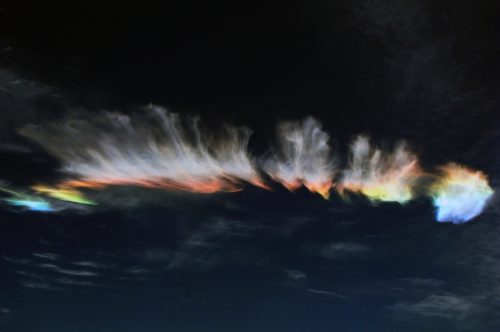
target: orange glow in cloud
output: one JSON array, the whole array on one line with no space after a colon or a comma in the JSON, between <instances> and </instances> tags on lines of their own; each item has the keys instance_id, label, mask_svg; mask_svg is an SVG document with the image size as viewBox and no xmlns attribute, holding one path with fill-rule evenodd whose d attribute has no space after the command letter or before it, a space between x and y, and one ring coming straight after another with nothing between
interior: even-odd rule
<instances>
[{"instance_id":1,"label":"orange glow in cloud","mask_svg":"<svg viewBox=\"0 0 500 332\"><path fill-rule=\"evenodd\" d=\"M369 138L365 136L358 136L351 146L351 153L348 168L344 171L340 182L336 188L342 196L345 190L364 194L374 203L380 201L395 201L400 203L404 203L410 200L414 197L414 190L418 180L423 173L418 165L417 157L413 154L407 151L404 143L400 143L391 154L370 146Z\"/></svg>"},{"instance_id":2,"label":"orange glow in cloud","mask_svg":"<svg viewBox=\"0 0 500 332\"><path fill-rule=\"evenodd\" d=\"M294 191L303 185L312 192L320 193L326 200L329 196L329 190L331 189L335 173L334 164L331 154L331 150L328 144L329 138L328 134L321 130L321 126L319 122L312 118L308 118L301 122L285 122L279 125L278 130L279 146L279 150L274 157L265 161L264 166L264 170L270 175L272 179L282 184L289 190Z\"/></svg>"},{"instance_id":3,"label":"orange glow in cloud","mask_svg":"<svg viewBox=\"0 0 500 332\"><path fill-rule=\"evenodd\" d=\"M62 183L61 187L77 187L97 189L101 189L107 186L117 185L126 186L136 186L159 189L164 189L186 191L202 193L212 193L220 191L227 192L235 192L243 190L241 184L237 179L218 179L197 181L194 179L191 181L177 182L173 181L169 182L162 179L143 180L125 179L116 178L107 180L95 179L70 180ZM250 182L254 185L264 189L270 189L256 178L254 182Z\"/></svg>"}]
</instances>

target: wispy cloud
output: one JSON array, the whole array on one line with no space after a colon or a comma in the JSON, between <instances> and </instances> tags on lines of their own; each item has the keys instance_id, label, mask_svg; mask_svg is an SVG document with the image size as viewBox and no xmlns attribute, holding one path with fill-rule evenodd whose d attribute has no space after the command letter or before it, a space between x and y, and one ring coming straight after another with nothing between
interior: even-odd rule
<instances>
[{"instance_id":1,"label":"wispy cloud","mask_svg":"<svg viewBox=\"0 0 500 332\"><path fill-rule=\"evenodd\" d=\"M307 289L310 293L329 296L335 297L340 299L344 299L347 298L347 297L341 294L329 291L316 290L312 289Z\"/></svg>"},{"instance_id":2,"label":"wispy cloud","mask_svg":"<svg viewBox=\"0 0 500 332\"><path fill-rule=\"evenodd\" d=\"M444 293L442 294L435 294L417 302L399 302L393 305L386 307L400 313L422 316L427 318L438 317L449 319L455 319L460 320L481 309L480 301L484 298L480 297L461 296L449 293Z\"/></svg>"},{"instance_id":3,"label":"wispy cloud","mask_svg":"<svg viewBox=\"0 0 500 332\"><path fill-rule=\"evenodd\" d=\"M58 287L46 282L30 281L25 281L20 283L26 288L35 289L40 289L54 291L62 291L66 290L64 288Z\"/></svg>"},{"instance_id":4,"label":"wispy cloud","mask_svg":"<svg viewBox=\"0 0 500 332\"><path fill-rule=\"evenodd\" d=\"M67 278L59 278L55 279L52 279L52 281L62 284L66 285L83 286L96 286L98 285L93 282L87 281L83 281L75 280Z\"/></svg>"},{"instance_id":5,"label":"wispy cloud","mask_svg":"<svg viewBox=\"0 0 500 332\"><path fill-rule=\"evenodd\" d=\"M29 98L46 95L54 95L55 88L45 85L39 83L32 80L27 79L20 76L12 70L4 69L0 69L0 93L4 93L15 97L16 98Z\"/></svg>"},{"instance_id":6,"label":"wispy cloud","mask_svg":"<svg viewBox=\"0 0 500 332\"><path fill-rule=\"evenodd\" d=\"M56 254L48 253L32 253L32 255L37 257L45 259L54 261L59 260L61 256Z\"/></svg>"},{"instance_id":7,"label":"wispy cloud","mask_svg":"<svg viewBox=\"0 0 500 332\"><path fill-rule=\"evenodd\" d=\"M39 264L38 267L51 270L54 271L64 274L72 275L77 276L97 276L100 274L95 272L83 270L74 270L62 268L54 264Z\"/></svg>"},{"instance_id":8,"label":"wispy cloud","mask_svg":"<svg viewBox=\"0 0 500 332\"><path fill-rule=\"evenodd\" d=\"M44 288L44 285L57 288L57 286L52 286L55 284L67 285L82 286L102 286L93 282L85 280L77 280L64 277L62 278L56 278L45 275L30 272L22 271L11 271L17 274L24 277L28 278L30 279L23 282L30 285L26 287L37 288ZM49 288L45 287L47 289L51 289Z\"/></svg>"},{"instance_id":9,"label":"wispy cloud","mask_svg":"<svg viewBox=\"0 0 500 332\"><path fill-rule=\"evenodd\" d=\"M307 279L307 278L306 274L300 271L296 270L284 270L285 274L286 272L287 277L292 278L290 279L296 280Z\"/></svg>"},{"instance_id":10,"label":"wispy cloud","mask_svg":"<svg viewBox=\"0 0 500 332\"><path fill-rule=\"evenodd\" d=\"M92 268L99 269L103 269L108 267L107 265L91 261L79 261L77 262L71 262L71 264L79 266L91 267Z\"/></svg>"},{"instance_id":11,"label":"wispy cloud","mask_svg":"<svg viewBox=\"0 0 500 332\"><path fill-rule=\"evenodd\" d=\"M11 258L4 256L2 257L7 261L18 264L26 265L30 265L34 263L32 260L26 259L19 259Z\"/></svg>"},{"instance_id":12,"label":"wispy cloud","mask_svg":"<svg viewBox=\"0 0 500 332\"><path fill-rule=\"evenodd\" d=\"M142 267L136 266L133 267L131 267L125 270L125 272L136 275L143 275L156 273L157 272L151 269L146 269Z\"/></svg>"},{"instance_id":13,"label":"wispy cloud","mask_svg":"<svg viewBox=\"0 0 500 332\"><path fill-rule=\"evenodd\" d=\"M320 256L329 259L344 259L360 257L366 253L370 251L370 247L360 244L349 242L336 242L325 245L318 250L317 253Z\"/></svg>"},{"instance_id":14,"label":"wispy cloud","mask_svg":"<svg viewBox=\"0 0 500 332\"><path fill-rule=\"evenodd\" d=\"M412 286L437 287L440 287L445 283L441 280L433 279L415 278L417 277L413 278L405 278L399 279Z\"/></svg>"},{"instance_id":15,"label":"wispy cloud","mask_svg":"<svg viewBox=\"0 0 500 332\"><path fill-rule=\"evenodd\" d=\"M188 236L183 240L178 248L173 253L167 268L172 269L189 266L196 266L205 268L209 268L219 263L222 257L231 260L232 255L237 256L240 263L244 260L242 259L251 252L250 246L245 250L241 250L234 247L234 241L242 241L251 238L255 236L255 232L265 227L256 223L248 223L236 220L217 217L206 222L199 228L190 232Z\"/></svg>"},{"instance_id":16,"label":"wispy cloud","mask_svg":"<svg viewBox=\"0 0 500 332\"><path fill-rule=\"evenodd\" d=\"M11 310L5 307L1 307L0 309L0 313L6 315L11 313Z\"/></svg>"}]
</instances>

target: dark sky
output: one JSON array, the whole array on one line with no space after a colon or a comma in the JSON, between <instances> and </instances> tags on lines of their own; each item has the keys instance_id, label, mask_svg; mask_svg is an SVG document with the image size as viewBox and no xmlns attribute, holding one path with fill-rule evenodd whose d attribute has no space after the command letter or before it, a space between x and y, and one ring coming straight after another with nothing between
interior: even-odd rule
<instances>
[{"instance_id":1,"label":"dark sky","mask_svg":"<svg viewBox=\"0 0 500 332\"><path fill-rule=\"evenodd\" d=\"M486 174L493 190L499 185L500 21L500 4L495 1L430 0L274 1L146 1L133 3L104 0L100 1L14 1L0 6L0 187L27 195L36 195L30 187L42 183L54 184L82 178L92 151L106 151L106 143L136 161L147 155L148 137L160 144L165 137L157 120L145 116L144 107L153 103L179 115L181 121L169 129L189 126L189 118L199 116L203 132L222 133L226 124L252 128L248 150L270 191L253 186L252 178L243 177L242 192L199 193L145 187L139 183L115 183L105 188L80 189L98 205L90 206L57 201L53 212L32 211L1 201L0 217L0 332L158 332L162 331L277 332L499 331L500 325L500 239L498 199L493 195L483 213L463 224L436 221L436 206L421 192L408 202L372 202L364 195L350 195L348 203L333 191L328 201L302 187L292 193L276 181L266 162L275 151L284 150L276 136L279 123L315 118L329 138L331 168L347 170L356 135L366 135L388 155L404 139L427 176L451 161ZM201 135L202 144L210 144L213 137ZM106 119L105 112L119 113L121 117ZM122 122L126 115L132 120L132 128ZM151 164L162 165L161 156ZM174 177L169 184L183 182ZM192 164L182 164L185 172Z\"/></svg>"}]
</instances>

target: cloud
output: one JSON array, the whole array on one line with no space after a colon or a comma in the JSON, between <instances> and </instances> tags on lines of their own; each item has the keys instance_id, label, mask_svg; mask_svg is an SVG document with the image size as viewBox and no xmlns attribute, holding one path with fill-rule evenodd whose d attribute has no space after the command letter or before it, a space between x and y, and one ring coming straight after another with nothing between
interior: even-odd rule
<instances>
[{"instance_id":1,"label":"cloud","mask_svg":"<svg viewBox=\"0 0 500 332\"><path fill-rule=\"evenodd\" d=\"M173 251L167 269L175 269L190 266L196 266L206 269L211 268L219 263L223 258L229 261L238 261L238 263L242 263L245 257L251 253L253 248L251 244L243 250L234 246L235 241L237 243L255 236L255 232L263 228L264 226L254 223L243 222L239 220L228 219L217 217L204 223L198 228L189 233L177 249Z\"/></svg>"},{"instance_id":2,"label":"cloud","mask_svg":"<svg viewBox=\"0 0 500 332\"><path fill-rule=\"evenodd\" d=\"M443 174L430 188L430 193L437 208L437 220L442 222L447 221L458 223L465 222L481 214L483 210L493 195L494 191L489 185L486 176L480 171L473 171L468 168L451 163L440 168Z\"/></svg>"},{"instance_id":3,"label":"cloud","mask_svg":"<svg viewBox=\"0 0 500 332\"><path fill-rule=\"evenodd\" d=\"M405 282L412 286L436 287L438 287L442 286L444 282L440 280L435 279L413 278L402 278L400 280Z\"/></svg>"},{"instance_id":4,"label":"cloud","mask_svg":"<svg viewBox=\"0 0 500 332\"><path fill-rule=\"evenodd\" d=\"M21 129L21 134L38 143L63 163L63 171L72 177L63 185L75 187L100 187L108 185L133 185L157 188L164 188L205 193L240 190L240 181L248 182L263 188L264 185L247 150L247 146L251 131L246 128L227 127L227 135L223 138L217 138L207 135L201 130L197 119L189 119L191 126L185 127L178 115L156 106L149 106L147 110L147 115L142 122L119 113L108 113L91 121L81 120L71 120L61 124L46 126L26 126Z\"/></svg>"},{"instance_id":5,"label":"cloud","mask_svg":"<svg viewBox=\"0 0 500 332\"><path fill-rule=\"evenodd\" d=\"M22 140L16 135L15 131L19 127L30 122L36 122L43 118L47 119L47 111L39 112L39 107L36 102L42 99L57 103L61 103L54 87L50 87L41 83L37 80L23 77L14 70L4 68L0 68L0 109L2 109L0 116L0 151L6 152L27 153L31 151L30 146L25 146L26 142ZM5 56L6 48L0 50L0 57Z\"/></svg>"},{"instance_id":6,"label":"cloud","mask_svg":"<svg viewBox=\"0 0 500 332\"><path fill-rule=\"evenodd\" d=\"M173 255L171 251L166 250L164 249L159 248L155 249L147 250L141 257L145 262L150 263L159 262L163 262L171 260Z\"/></svg>"},{"instance_id":7,"label":"cloud","mask_svg":"<svg viewBox=\"0 0 500 332\"><path fill-rule=\"evenodd\" d=\"M131 267L125 270L125 272L136 275L142 275L156 273L156 271L150 269L146 269L142 267L136 266L132 267Z\"/></svg>"},{"instance_id":8,"label":"cloud","mask_svg":"<svg viewBox=\"0 0 500 332\"><path fill-rule=\"evenodd\" d=\"M402 313L420 316L428 318L437 317L449 319L461 320L481 309L479 301L483 298L480 297L460 296L449 293L431 295L419 302L399 302L386 308Z\"/></svg>"},{"instance_id":9,"label":"cloud","mask_svg":"<svg viewBox=\"0 0 500 332\"><path fill-rule=\"evenodd\" d=\"M52 281L62 284L66 285L83 286L98 286L98 285L92 282L88 281L80 281L67 278L60 278L56 279L52 279Z\"/></svg>"},{"instance_id":10,"label":"cloud","mask_svg":"<svg viewBox=\"0 0 500 332\"><path fill-rule=\"evenodd\" d=\"M100 274L95 272L83 270L77 270L65 269L58 266L54 264L39 264L38 267L51 270L54 271L64 274L72 275L77 276L97 276Z\"/></svg>"},{"instance_id":11,"label":"cloud","mask_svg":"<svg viewBox=\"0 0 500 332\"><path fill-rule=\"evenodd\" d=\"M284 270L287 276L288 277L294 280L308 279L307 278L307 277L303 272L296 270Z\"/></svg>"},{"instance_id":12,"label":"cloud","mask_svg":"<svg viewBox=\"0 0 500 332\"><path fill-rule=\"evenodd\" d=\"M316 294L330 296L335 297L341 299L346 299L347 297L341 294L333 292L328 291L324 291L311 289L306 289L310 292Z\"/></svg>"},{"instance_id":13,"label":"cloud","mask_svg":"<svg viewBox=\"0 0 500 332\"><path fill-rule=\"evenodd\" d=\"M32 186L31 188L40 194L41 193L60 200L82 204L96 205L97 204L85 198L82 193L73 188L65 187L52 187L45 185L38 184L40 185Z\"/></svg>"},{"instance_id":14,"label":"cloud","mask_svg":"<svg viewBox=\"0 0 500 332\"><path fill-rule=\"evenodd\" d=\"M13 71L8 69L0 69L0 93L12 96L16 98L30 98L47 95L54 95L56 88L45 85L39 83L22 77Z\"/></svg>"},{"instance_id":15,"label":"cloud","mask_svg":"<svg viewBox=\"0 0 500 332\"><path fill-rule=\"evenodd\" d=\"M23 210L42 212L59 212L68 209L83 211L89 210L80 204L76 204L72 202L65 201L61 201L59 196L57 200L49 199L38 194L24 191L17 191L4 187L0 187L0 191L10 195L10 197L0 199L2 201L10 205L18 207Z\"/></svg>"},{"instance_id":16,"label":"cloud","mask_svg":"<svg viewBox=\"0 0 500 332\"><path fill-rule=\"evenodd\" d=\"M56 211L49 202L40 197L14 191L10 189L0 187L0 191L7 193L11 195L9 198L3 198L2 201L14 206L18 206L29 210L43 212L47 212Z\"/></svg>"},{"instance_id":17,"label":"cloud","mask_svg":"<svg viewBox=\"0 0 500 332\"><path fill-rule=\"evenodd\" d=\"M325 245L318 250L317 253L320 256L329 259L345 259L359 257L364 254L370 251L370 247L364 245L348 242L338 242Z\"/></svg>"},{"instance_id":18,"label":"cloud","mask_svg":"<svg viewBox=\"0 0 500 332\"><path fill-rule=\"evenodd\" d=\"M52 284L45 282L29 281L25 281L20 283L27 288L35 289L39 289L55 291L64 291L65 289L60 287L54 286Z\"/></svg>"},{"instance_id":19,"label":"cloud","mask_svg":"<svg viewBox=\"0 0 500 332\"><path fill-rule=\"evenodd\" d=\"M406 143L402 142L397 145L393 152L385 152L380 149L371 146L368 137L360 135L354 141L351 145L351 153L349 159L349 165L342 173L341 180L337 187L340 194L345 196L343 191L348 190L357 193L361 193L365 195L374 203L381 201L395 201L400 203L404 203L415 197L414 189L422 173L418 164L418 160L416 156L407 150Z\"/></svg>"},{"instance_id":20,"label":"cloud","mask_svg":"<svg viewBox=\"0 0 500 332\"><path fill-rule=\"evenodd\" d=\"M40 145L61 162L65 178L56 184L31 186L32 191L16 191L2 187L0 190L12 196L2 200L25 210L56 212L68 209L91 212L101 208L92 206L102 202L108 208L131 208L142 205L143 197L162 203L166 198L157 193L161 190L207 193L240 191L245 183L268 189L261 176L263 172L292 191L303 186L328 198L333 186L343 198L347 198L347 192L365 195L376 205L380 202L398 202L403 204L423 193L431 195L439 209L437 217L439 221L466 221L482 212L493 192L482 172L467 172L467 168L453 164L442 167L442 174L435 175L421 171L417 156L409 150L405 142L401 140L391 152L371 145L368 136L360 135L351 143L348 165L337 178L336 162L329 145L329 135L323 131L319 122L309 117L300 122L282 122L278 128L279 146L273 157L263 158L259 168L254 157L247 151L251 130L227 126L224 135L212 135L203 130L197 118L184 118L161 107L150 105L145 112L131 116L118 113L101 113L97 115L87 115L86 119L75 119L44 125L27 125L21 128L20 133ZM468 175L467 180L461 175L458 183L450 174L459 174L458 170ZM437 179L430 189L423 177ZM117 197L127 191L116 188L134 189L125 196ZM227 204L229 209L240 209L239 205ZM85 195L77 189L85 190Z\"/></svg>"},{"instance_id":21,"label":"cloud","mask_svg":"<svg viewBox=\"0 0 500 332\"><path fill-rule=\"evenodd\" d=\"M78 262L71 262L71 264L79 266L92 267L90 268L101 269L109 267L106 265L90 261L80 261Z\"/></svg>"},{"instance_id":22,"label":"cloud","mask_svg":"<svg viewBox=\"0 0 500 332\"><path fill-rule=\"evenodd\" d=\"M273 158L269 159L264 162L264 170L276 181L280 182L289 190L294 191L303 185L313 192L320 193L324 198L329 198L329 191L333 184L333 179L336 173L334 160L331 154L331 149L329 145L329 135L325 132L321 130L321 124L316 120L310 117L300 122L285 122L280 124L278 128L279 149Z\"/></svg>"},{"instance_id":23,"label":"cloud","mask_svg":"<svg viewBox=\"0 0 500 332\"><path fill-rule=\"evenodd\" d=\"M7 261L12 262L18 264L29 265L33 264L33 261L28 259L19 259L11 258L4 256L2 257Z\"/></svg>"},{"instance_id":24,"label":"cloud","mask_svg":"<svg viewBox=\"0 0 500 332\"><path fill-rule=\"evenodd\" d=\"M59 260L61 256L56 254L46 253L32 253L32 255L37 257L45 259L54 261Z\"/></svg>"},{"instance_id":25,"label":"cloud","mask_svg":"<svg viewBox=\"0 0 500 332\"><path fill-rule=\"evenodd\" d=\"M25 153L25 154L33 152L31 151L33 150L29 148L18 144L12 143L7 143L9 142L5 143L0 143L0 152L20 153Z\"/></svg>"}]
</instances>

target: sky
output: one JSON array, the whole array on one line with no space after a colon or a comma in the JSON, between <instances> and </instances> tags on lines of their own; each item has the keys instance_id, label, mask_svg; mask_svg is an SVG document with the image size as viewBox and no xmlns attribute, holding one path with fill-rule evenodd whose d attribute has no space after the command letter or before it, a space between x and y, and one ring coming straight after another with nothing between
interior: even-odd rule
<instances>
[{"instance_id":1,"label":"sky","mask_svg":"<svg viewBox=\"0 0 500 332\"><path fill-rule=\"evenodd\" d=\"M182 1L127 3L108 0L63 3L18 1L0 5L0 332L158 332L162 331L265 332L499 331L500 326L500 227L498 223L500 77L499 6L495 1L377 0L211 2Z\"/></svg>"}]
</instances>

